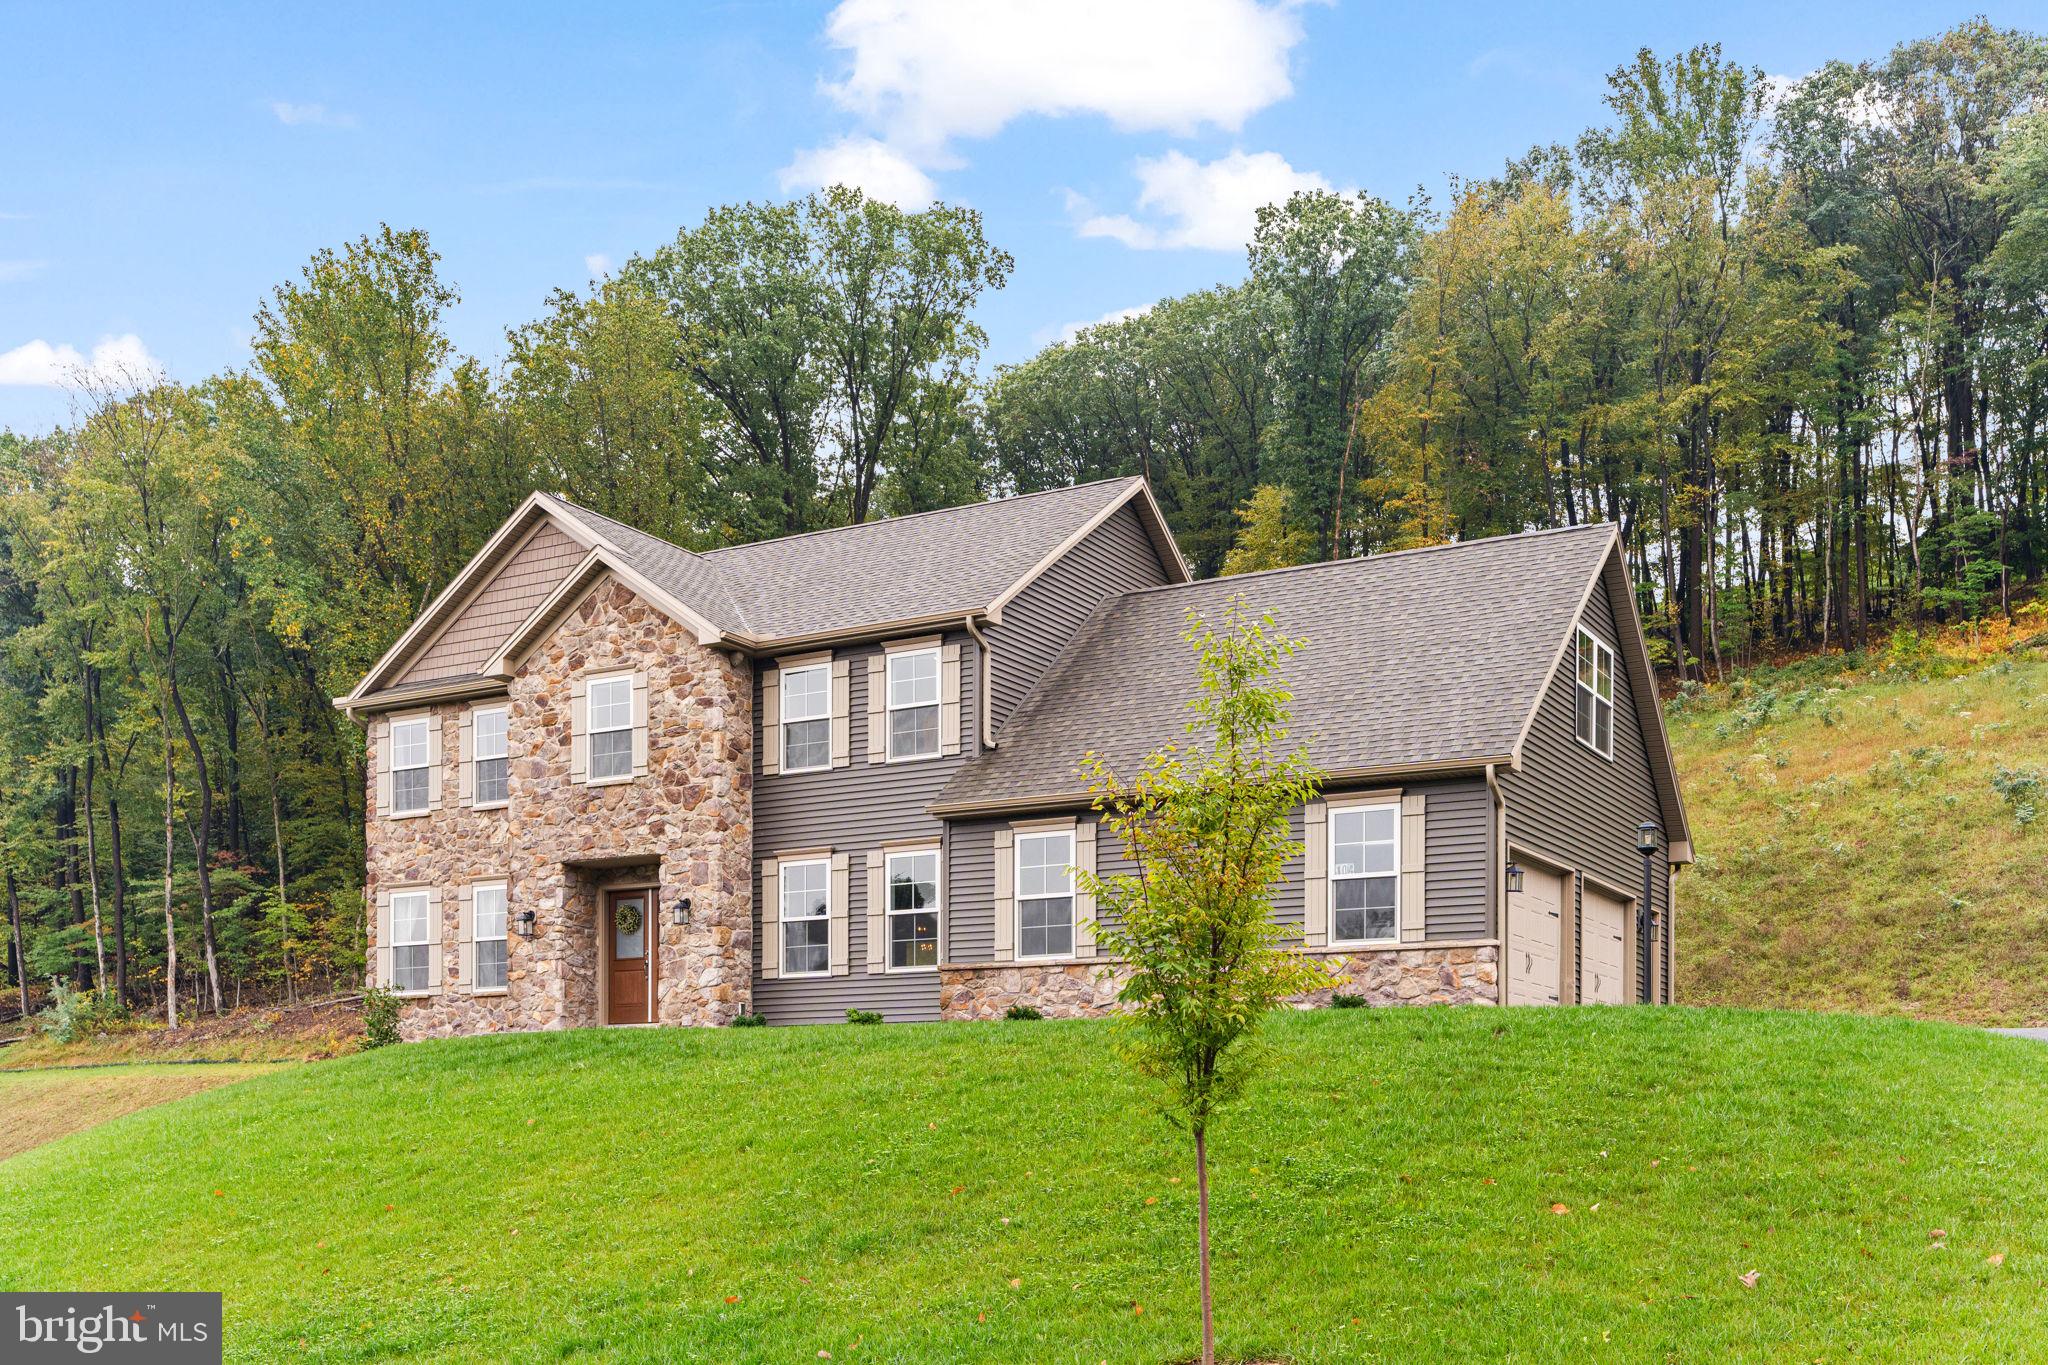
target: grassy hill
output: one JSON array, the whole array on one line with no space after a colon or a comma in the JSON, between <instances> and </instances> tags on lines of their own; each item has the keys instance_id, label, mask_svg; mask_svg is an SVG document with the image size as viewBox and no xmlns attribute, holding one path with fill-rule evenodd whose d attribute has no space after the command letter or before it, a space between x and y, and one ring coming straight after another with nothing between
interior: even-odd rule
<instances>
[{"instance_id":1,"label":"grassy hill","mask_svg":"<svg viewBox=\"0 0 2048 1365\"><path fill-rule=\"evenodd\" d=\"M123 1118L0 1163L0 1289L206 1287L225 1291L231 1359L1043 1361L1184 1359L1197 1339L1191 1268L1192 1186L1184 1150L1116 1059L1108 1025L1019 1023L807 1030L590 1032L421 1044L278 1072ZM2041 1045L1907 1020L1690 1010L1473 1011L1315 1011L1274 1022L1275 1064L1217 1141L1218 1287L1224 1351L1247 1358L1604 1360L2021 1358L2048 1339L2048 1121Z\"/></svg>"},{"instance_id":2,"label":"grassy hill","mask_svg":"<svg viewBox=\"0 0 2048 1365\"><path fill-rule=\"evenodd\" d=\"M2039 632L2048 619L2036 609L2013 627L1909 641L1874 656L1814 658L1679 699L1670 720L1700 861L1679 880L1680 998L1683 1002L1843 1009L2004 1024L2048 1021L2048 660L2013 643Z\"/></svg>"}]
</instances>

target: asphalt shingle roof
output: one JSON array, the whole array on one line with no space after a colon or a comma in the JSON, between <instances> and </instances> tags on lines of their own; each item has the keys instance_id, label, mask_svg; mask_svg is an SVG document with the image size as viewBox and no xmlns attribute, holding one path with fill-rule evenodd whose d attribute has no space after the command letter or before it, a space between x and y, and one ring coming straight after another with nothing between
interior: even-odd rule
<instances>
[{"instance_id":1,"label":"asphalt shingle roof","mask_svg":"<svg viewBox=\"0 0 2048 1365\"><path fill-rule=\"evenodd\" d=\"M1242 595L1252 613L1271 612L1280 631L1308 642L1283 670L1293 693L1293 732L1324 771L1486 762L1507 758L1545 684L1615 531L1600 525L1498 537L1399 553L1139 591L1103 600L1064 654L1005 724L997 749L978 754L955 775L934 804L937 810L1070 796L1082 790L1076 767L1091 749L1126 774L1164 742L1185 740L1186 703L1197 685L1194 653L1183 637L1191 611L1218 622L1232 597Z\"/></svg>"},{"instance_id":2,"label":"asphalt shingle roof","mask_svg":"<svg viewBox=\"0 0 2048 1365\"><path fill-rule=\"evenodd\" d=\"M1127 495L1140 480L1123 478L782 538L696 554L560 499L556 503L620 549L635 569L725 630L760 640L784 639L984 609L1094 517Z\"/></svg>"}]
</instances>

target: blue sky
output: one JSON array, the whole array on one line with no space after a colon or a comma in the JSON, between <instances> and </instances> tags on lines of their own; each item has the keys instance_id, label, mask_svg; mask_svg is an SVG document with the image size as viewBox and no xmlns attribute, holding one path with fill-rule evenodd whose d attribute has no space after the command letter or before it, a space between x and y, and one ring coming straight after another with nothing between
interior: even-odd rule
<instances>
[{"instance_id":1,"label":"blue sky","mask_svg":"<svg viewBox=\"0 0 2048 1365\"><path fill-rule=\"evenodd\" d=\"M1317 181L1401 199L1420 186L1440 195L1447 173L1487 174L1534 143L1569 139L1602 116L1603 75L1644 44L1666 53L1706 39L1773 74L1800 75L1828 58L1867 59L1973 11L1883 2L1538 6L1228 0L847 0L843 3L107 6L0 3L0 426L38 430L66 416L72 397L49 381L77 364L156 365L185 381L245 363L252 312L316 250L388 223L426 228L463 300L449 324L459 350L496 360L505 328L537 317L546 294L664 241L716 203L785 196L822 177L856 177L874 192L910 200L931 192L981 209L990 237L1017 257L1013 281L981 310L995 362L1022 358L1067 327L1239 276L1251 203ZM2048 4L1986 4L1995 23L2048 29Z\"/></svg>"}]
</instances>

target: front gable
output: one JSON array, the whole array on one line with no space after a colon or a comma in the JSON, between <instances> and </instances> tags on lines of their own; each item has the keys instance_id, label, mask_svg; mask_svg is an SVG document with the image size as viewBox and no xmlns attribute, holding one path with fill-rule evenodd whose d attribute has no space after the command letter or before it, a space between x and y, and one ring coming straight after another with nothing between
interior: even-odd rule
<instances>
[{"instance_id":1,"label":"front gable","mask_svg":"<svg viewBox=\"0 0 2048 1365\"><path fill-rule=\"evenodd\" d=\"M476 588L438 633L423 641L395 682L400 686L476 674L503 643L562 583L587 553L586 547L570 536L552 517L540 520L526 536Z\"/></svg>"}]
</instances>

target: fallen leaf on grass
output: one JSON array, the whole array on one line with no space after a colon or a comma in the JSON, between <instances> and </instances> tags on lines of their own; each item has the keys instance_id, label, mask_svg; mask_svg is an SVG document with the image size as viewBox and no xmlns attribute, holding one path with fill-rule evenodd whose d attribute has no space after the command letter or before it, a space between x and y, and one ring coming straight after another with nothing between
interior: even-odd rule
<instances>
[{"instance_id":1,"label":"fallen leaf on grass","mask_svg":"<svg viewBox=\"0 0 2048 1365\"><path fill-rule=\"evenodd\" d=\"M826 1360L830 1360L832 1356L829 1350L821 1348L817 1353L817 1358Z\"/></svg>"},{"instance_id":2,"label":"fallen leaf on grass","mask_svg":"<svg viewBox=\"0 0 2048 1365\"><path fill-rule=\"evenodd\" d=\"M1945 1229L1937 1228L1931 1230L1929 1234L1930 1238L1936 1240L1944 1239L1948 1235Z\"/></svg>"},{"instance_id":3,"label":"fallen leaf on grass","mask_svg":"<svg viewBox=\"0 0 2048 1365\"><path fill-rule=\"evenodd\" d=\"M1986 1257L1986 1264L1993 1267L1997 1267L2003 1264L2005 1257L2004 1253L1994 1253Z\"/></svg>"},{"instance_id":4,"label":"fallen leaf on grass","mask_svg":"<svg viewBox=\"0 0 2048 1365\"><path fill-rule=\"evenodd\" d=\"M729 1295L725 1297L725 1302L728 1304L736 1304L739 1300L739 1296L735 1295Z\"/></svg>"},{"instance_id":5,"label":"fallen leaf on grass","mask_svg":"<svg viewBox=\"0 0 2048 1365\"><path fill-rule=\"evenodd\" d=\"M1157 1196L1148 1197L1144 1202L1148 1205L1155 1205L1158 1201Z\"/></svg>"},{"instance_id":6,"label":"fallen leaf on grass","mask_svg":"<svg viewBox=\"0 0 2048 1365\"><path fill-rule=\"evenodd\" d=\"M1569 1214L1570 1210L1569 1206L1563 1203L1559 1202L1551 1205L1551 1212L1555 1215L1563 1216Z\"/></svg>"},{"instance_id":7,"label":"fallen leaf on grass","mask_svg":"<svg viewBox=\"0 0 2048 1365\"><path fill-rule=\"evenodd\" d=\"M1021 1288L1021 1278L1012 1277L1008 1283L1011 1288L1016 1289Z\"/></svg>"},{"instance_id":8,"label":"fallen leaf on grass","mask_svg":"<svg viewBox=\"0 0 2048 1365\"><path fill-rule=\"evenodd\" d=\"M1141 1304L1133 1303L1134 1316L1141 1315L1144 1310Z\"/></svg>"},{"instance_id":9,"label":"fallen leaf on grass","mask_svg":"<svg viewBox=\"0 0 2048 1365\"><path fill-rule=\"evenodd\" d=\"M1741 1283L1747 1288L1755 1288L1760 1277L1760 1271L1752 1270L1738 1277Z\"/></svg>"}]
</instances>

